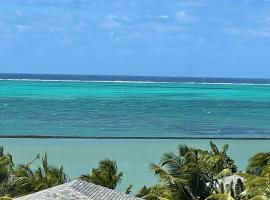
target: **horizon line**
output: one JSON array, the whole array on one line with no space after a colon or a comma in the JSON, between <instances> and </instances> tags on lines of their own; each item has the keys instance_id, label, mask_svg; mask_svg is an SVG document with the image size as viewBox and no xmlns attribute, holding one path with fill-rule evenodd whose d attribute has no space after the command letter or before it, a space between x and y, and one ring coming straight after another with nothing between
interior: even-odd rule
<instances>
[{"instance_id":1,"label":"horizon line","mask_svg":"<svg viewBox=\"0 0 270 200\"><path fill-rule=\"evenodd\" d=\"M231 77L213 76L182 76L164 75L123 75L125 74L121 75L99 74L84 74L76 73L72 74L68 73L25 73L17 72L19 73L4 72L0 72L0 76L1 74L4 75L59 75L78 76L109 76L128 77L148 77L167 78L193 78L218 79L248 79L252 80L256 79L265 80L270 80L270 76L269 78L253 77Z\"/></svg>"}]
</instances>

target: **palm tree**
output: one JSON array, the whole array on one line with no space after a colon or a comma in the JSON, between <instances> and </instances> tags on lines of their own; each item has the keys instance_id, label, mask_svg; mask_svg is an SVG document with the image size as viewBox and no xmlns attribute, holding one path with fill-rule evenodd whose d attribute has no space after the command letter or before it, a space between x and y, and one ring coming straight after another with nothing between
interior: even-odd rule
<instances>
[{"instance_id":1,"label":"palm tree","mask_svg":"<svg viewBox=\"0 0 270 200\"><path fill-rule=\"evenodd\" d=\"M136 196L140 198L142 198L151 193L151 188L146 187L148 186L143 186L137 194Z\"/></svg>"},{"instance_id":2,"label":"palm tree","mask_svg":"<svg viewBox=\"0 0 270 200\"><path fill-rule=\"evenodd\" d=\"M20 165L13 170L14 181L13 185L14 191L15 191L13 195L15 196L19 196L24 195L42 190L65 183L68 181L67 175L65 174L62 165L60 168L53 166L48 163L48 158L46 152L45 155L42 157L41 164L36 170L31 169L31 164L36 161L39 157L38 155L35 160L25 165Z\"/></svg>"},{"instance_id":3,"label":"palm tree","mask_svg":"<svg viewBox=\"0 0 270 200\"><path fill-rule=\"evenodd\" d=\"M232 180L232 182L228 184L224 185L224 182L221 182L214 190L214 192L205 200L244 200L242 196L242 194L244 190L244 186L242 181L239 177L236 182L235 184Z\"/></svg>"},{"instance_id":4,"label":"palm tree","mask_svg":"<svg viewBox=\"0 0 270 200\"><path fill-rule=\"evenodd\" d=\"M146 186L143 187L136 196L140 198L142 198L146 200L169 200L173 199L173 196L171 192L167 188L159 184L152 187L147 188Z\"/></svg>"},{"instance_id":5,"label":"palm tree","mask_svg":"<svg viewBox=\"0 0 270 200\"><path fill-rule=\"evenodd\" d=\"M171 192L173 197L176 199L190 200L195 199L204 199L208 197L214 190L217 184L218 184L217 179L221 178L225 176L229 175L237 170L234 162L227 154L228 145L224 145L220 152L217 147L214 143L210 142L211 150L210 152L181 145L178 148L178 153L177 155L171 152L164 154L159 165L154 164L152 163L150 167L154 172L160 178L160 182Z\"/></svg>"},{"instance_id":6,"label":"palm tree","mask_svg":"<svg viewBox=\"0 0 270 200\"><path fill-rule=\"evenodd\" d=\"M6 154L4 153L4 149L1 145L0 148L0 196L3 196L9 193L11 182L11 175L12 169L14 165L12 160L12 156L10 154Z\"/></svg>"},{"instance_id":7,"label":"palm tree","mask_svg":"<svg viewBox=\"0 0 270 200\"><path fill-rule=\"evenodd\" d=\"M226 194L217 194L211 195L205 200L236 200L230 195L232 194L228 193Z\"/></svg>"},{"instance_id":8,"label":"palm tree","mask_svg":"<svg viewBox=\"0 0 270 200\"><path fill-rule=\"evenodd\" d=\"M249 159L249 163L247 169L247 173L240 173L239 175L243 177L245 181L244 182L244 190L241 195L244 199L261 200L270 199L270 154L269 152L265 153L261 152L256 154Z\"/></svg>"},{"instance_id":9,"label":"palm tree","mask_svg":"<svg viewBox=\"0 0 270 200\"><path fill-rule=\"evenodd\" d=\"M1 197L0 196L0 200L12 200L12 198L5 196Z\"/></svg>"},{"instance_id":10,"label":"palm tree","mask_svg":"<svg viewBox=\"0 0 270 200\"><path fill-rule=\"evenodd\" d=\"M225 176L231 175L233 173L237 172L237 168L232 159L227 155L228 145L229 144L224 145L221 150L218 149L216 145L212 142L210 141L211 152L203 151L201 151L201 162L203 166L203 169L210 175L216 179L219 179Z\"/></svg>"},{"instance_id":11,"label":"palm tree","mask_svg":"<svg viewBox=\"0 0 270 200\"><path fill-rule=\"evenodd\" d=\"M96 168L92 169L91 173L90 173L86 175L81 175L80 179L84 180L85 181L93 183L97 185L103 186L114 190L121 181L123 176L123 172L118 172L118 168L116 162L108 159L106 159L101 161L100 160L98 168Z\"/></svg>"},{"instance_id":12,"label":"palm tree","mask_svg":"<svg viewBox=\"0 0 270 200\"><path fill-rule=\"evenodd\" d=\"M258 176L246 173L240 173L238 174L244 178L244 190L241 194L241 197L244 199L257 200L266 199L270 199L270 175L269 171L265 171L261 176Z\"/></svg>"},{"instance_id":13,"label":"palm tree","mask_svg":"<svg viewBox=\"0 0 270 200\"><path fill-rule=\"evenodd\" d=\"M248 172L254 175L260 176L263 170L268 167L270 166L270 152L264 153L261 152L256 154L249 159L249 163L247 169Z\"/></svg>"},{"instance_id":14,"label":"palm tree","mask_svg":"<svg viewBox=\"0 0 270 200\"><path fill-rule=\"evenodd\" d=\"M170 192L175 199L179 199L188 200L197 199L198 196L203 197L201 198L208 196L209 192L208 188L206 185L206 177L200 167L200 160L199 156L200 152L196 149L190 148L186 146L181 146L181 144L178 148L178 156L171 152L164 154L161 160L160 165L157 165L152 163L150 167L154 172L155 174L159 176L161 182Z\"/></svg>"}]
</instances>

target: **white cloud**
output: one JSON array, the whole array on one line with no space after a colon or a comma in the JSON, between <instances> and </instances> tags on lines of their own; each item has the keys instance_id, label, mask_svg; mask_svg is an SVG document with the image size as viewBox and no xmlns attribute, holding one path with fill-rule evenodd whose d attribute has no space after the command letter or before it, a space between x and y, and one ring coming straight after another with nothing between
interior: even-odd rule
<instances>
[{"instance_id":1,"label":"white cloud","mask_svg":"<svg viewBox=\"0 0 270 200\"><path fill-rule=\"evenodd\" d=\"M264 28L256 29L249 29L247 30L250 35L260 37L270 37L270 28L268 27L262 27Z\"/></svg>"},{"instance_id":2,"label":"white cloud","mask_svg":"<svg viewBox=\"0 0 270 200\"><path fill-rule=\"evenodd\" d=\"M167 15L160 15L159 18L164 19L168 19L170 17Z\"/></svg>"},{"instance_id":3,"label":"white cloud","mask_svg":"<svg viewBox=\"0 0 270 200\"><path fill-rule=\"evenodd\" d=\"M19 25L15 25L16 30L20 32L25 32L31 30L31 27L27 25L23 25L17 24Z\"/></svg>"},{"instance_id":4,"label":"white cloud","mask_svg":"<svg viewBox=\"0 0 270 200\"><path fill-rule=\"evenodd\" d=\"M250 37L268 38L270 38L270 28L268 27L249 28L244 28L226 27L222 28L222 29L225 33L230 35L237 36L245 38Z\"/></svg>"},{"instance_id":5,"label":"white cloud","mask_svg":"<svg viewBox=\"0 0 270 200\"><path fill-rule=\"evenodd\" d=\"M196 23L198 20L199 19L195 16L187 14L185 10L180 10L182 11L177 12L175 16L176 18L179 22L188 23Z\"/></svg>"},{"instance_id":6,"label":"white cloud","mask_svg":"<svg viewBox=\"0 0 270 200\"><path fill-rule=\"evenodd\" d=\"M204 0L183 0L180 2L181 6L194 7L202 6L206 4L206 1Z\"/></svg>"},{"instance_id":7,"label":"white cloud","mask_svg":"<svg viewBox=\"0 0 270 200\"><path fill-rule=\"evenodd\" d=\"M121 25L119 21L119 18L117 16L110 14L108 14L105 18L103 22L102 23L102 27L105 29L110 30L117 29L121 27Z\"/></svg>"}]
</instances>

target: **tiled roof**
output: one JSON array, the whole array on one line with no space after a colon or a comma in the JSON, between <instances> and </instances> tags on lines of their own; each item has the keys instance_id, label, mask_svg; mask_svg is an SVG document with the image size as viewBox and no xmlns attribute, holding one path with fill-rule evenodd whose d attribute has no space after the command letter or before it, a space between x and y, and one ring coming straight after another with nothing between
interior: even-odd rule
<instances>
[{"instance_id":1,"label":"tiled roof","mask_svg":"<svg viewBox=\"0 0 270 200\"><path fill-rule=\"evenodd\" d=\"M140 198L135 197L100 186L94 184L79 180L76 180L71 182L51 188L34 193L26 196L20 197L14 200L140 200Z\"/></svg>"}]
</instances>

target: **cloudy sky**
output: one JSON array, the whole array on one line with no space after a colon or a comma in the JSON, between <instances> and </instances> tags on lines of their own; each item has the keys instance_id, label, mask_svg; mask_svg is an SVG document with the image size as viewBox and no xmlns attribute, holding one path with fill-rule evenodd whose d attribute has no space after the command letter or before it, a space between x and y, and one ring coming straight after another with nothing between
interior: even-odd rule
<instances>
[{"instance_id":1,"label":"cloudy sky","mask_svg":"<svg viewBox=\"0 0 270 200\"><path fill-rule=\"evenodd\" d=\"M139 75L189 76L232 77L255 77L270 78L270 0L0 0L0 73L50 73Z\"/></svg>"}]
</instances>

